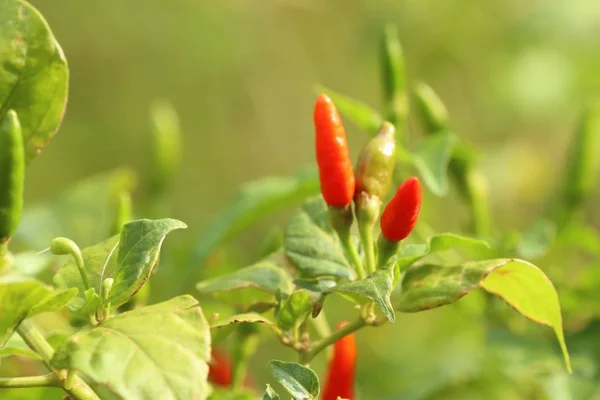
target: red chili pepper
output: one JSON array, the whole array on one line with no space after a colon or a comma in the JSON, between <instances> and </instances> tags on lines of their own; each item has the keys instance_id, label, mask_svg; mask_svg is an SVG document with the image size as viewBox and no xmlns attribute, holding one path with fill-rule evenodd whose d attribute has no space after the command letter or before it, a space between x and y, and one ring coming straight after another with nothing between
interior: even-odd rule
<instances>
[{"instance_id":1,"label":"red chili pepper","mask_svg":"<svg viewBox=\"0 0 600 400\"><path fill-rule=\"evenodd\" d=\"M420 181L415 177L411 177L404 182L398 189L395 195L386 206L381 216L380 223L382 235L388 240L392 242L397 242L406 238L411 232L416 224L420 212L422 197L422 191Z\"/></svg>"},{"instance_id":2,"label":"red chili pepper","mask_svg":"<svg viewBox=\"0 0 600 400\"><path fill-rule=\"evenodd\" d=\"M329 364L327 375L326 382L322 396L322 400L337 400L338 397L350 400L354 400L354 386L357 352L354 334L348 334L337 341L334 345L333 356ZM338 330L347 325L347 322L343 322L338 325Z\"/></svg>"},{"instance_id":3,"label":"red chili pepper","mask_svg":"<svg viewBox=\"0 0 600 400\"><path fill-rule=\"evenodd\" d=\"M217 349L213 349L211 353L211 357L212 359L209 365L209 369L208 380L215 385L227 387L231 385L232 381L232 365L228 354L222 351Z\"/></svg>"},{"instance_id":4,"label":"red chili pepper","mask_svg":"<svg viewBox=\"0 0 600 400\"><path fill-rule=\"evenodd\" d=\"M320 94L316 100L314 112L314 121L316 133L316 154L322 194L327 204L331 206L344 207L351 203L355 188L355 180L353 166L349 154L346 133L339 114L331 99L326 94Z\"/></svg>"}]
</instances>

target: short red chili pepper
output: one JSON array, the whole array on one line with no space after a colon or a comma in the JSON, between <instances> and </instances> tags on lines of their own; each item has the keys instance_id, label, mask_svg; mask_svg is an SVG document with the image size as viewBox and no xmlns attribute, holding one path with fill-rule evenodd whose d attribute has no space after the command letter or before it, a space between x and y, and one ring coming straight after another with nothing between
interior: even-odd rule
<instances>
[{"instance_id":1,"label":"short red chili pepper","mask_svg":"<svg viewBox=\"0 0 600 400\"><path fill-rule=\"evenodd\" d=\"M228 354L218 349L213 349L211 353L211 361L209 365L209 369L208 380L215 385L227 387L231 385L232 381L232 366L231 361Z\"/></svg>"},{"instance_id":2,"label":"short red chili pepper","mask_svg":"<svg viewBox=\"0 0 600 400\"><path fill-rule=\"evenodd\" d=\"M328 367L326 382L322 396L322 400L336 400L340 398L351 400L355 400L354 391L355 375L357 352L355 338L354 334L348 334L337 341L334 345L333 356ZM347 322L343 322L338 325L338 330L347 325Z\"/></svg>"},{"instance_id":3,"label":"short red chili pepper","mask_svg":"<svg viewBox=\"0 0 600 400\"><path fill-rule=\"evenodd\" d=\"M355 179L353 167L349 153L345 129L338 111L330 98L324 94L320 94L316 100L314 112L314 120L316 135L316 155L319 172L322 195L329 206L344 207L351 203L355 189Z\"/></svg>"},{"instance_id":4,"label":"short red chili pepper","mask_svg":"<svg viewBox=\"0 0 600 400\"><path fill-rule=\"evenodd\" d=\"M422 191L420 181L415 177L411 177L404 182L398 189L395 195L386 206L381 216L380 223L382 235L390 242L398 242L406 238L411 232L415 226L420 212L422 197Z\"/></svg>"}]
</instances>

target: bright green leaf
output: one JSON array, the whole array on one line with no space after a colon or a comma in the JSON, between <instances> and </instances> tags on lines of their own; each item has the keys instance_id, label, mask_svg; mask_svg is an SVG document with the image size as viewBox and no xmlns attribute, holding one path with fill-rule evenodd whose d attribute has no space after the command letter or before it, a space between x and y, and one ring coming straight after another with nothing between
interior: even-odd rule
<instances>
[{"instance_id":1,"label":"bright green leaf","mask_svg":"<svg viewBox=\"0 0 600 400\"><path fill-rule=\"evenodd\" d=\"M4 345L19 324L25 319L41 313L55 311L64 308L77 293L76 289L58 290L54 290L41 282L34 279L11 275L0 277L0 316L0 346Z\"/></svg>"},{"instance_id":2,"label":"bright green leaf","mask_svg":"<svg viewBox=\"0 0 600 400\"><path fill-rule=\"evenodd\" d=\"M242 314L237 314L229 317L223 320L219 320L211 324L211 328L220 328L235 324L246 323L255 323L269 325L275 325L270 320L257 313L244 313Z\"/></svg>"},{"instance_id":3,"label":"bright green leaf","mask_svg":"<svg viewBox=\"0 0 600 400\"><path fill-rule=\"evenodd\" d=\"M277 326L283 330L289 330L298 327L311 314L313 306L311 297L307 290L299 290L292 293L283 303L277 314Z\"/></svg>"},{"instance_id":4,"label":"bright green leaf","mask_svg":"<svg viewBox=\"0 0 600 400\"><path fill-rule=\"evenodd\" d=\"M107 278L114 278L114 283L111 293L107 301L111 303L111 308L115 309L129 300L141 287L150 275L157 261L162 243L166 235L173 230L186 228L185 224L179 221L171 219L151 220L142 219L125 224L120 235L114 236L98 244L82 250L85 267L91 287L95 289L96 293L100 295L102 281ZM70 288L75 287L79 289L80 304L72 304L70 308L75 311L90 300L85 296L86 289L83 285L79 272L73 260L69 259L67 263L54 275L54 284L60 288Z\"/></svg>"},{"instance_id":5,"label":"bright green leaf","mask_svg":"<svg viewBox=\"0 0 600 400\"><path fill-rule=\"evenodd\" d=\"M393 258L397 265L402 270L411 265L415 262L431 254L452 249L462 250L470 254L480 254L489 250L490 246L486 241L482 240L450 233L441 233L433 236L429 237L427 243L421 244L407 244L402 246Z\"/></svg>"},{"instance_id":6,"label":"bright green leaf","mask_svg":"<svg viewBox=\"0 0 600 400\"><path fill-rule=\"evenodd\" d=\"M196 300L187 295L174 298L165 302L123 313L108 319L98 326L80 331L72 336L58 348L51 362L55 368L74 368L95 381L106 385L121 398L134 400L143 399L180 400L205 399L208 394L207 379L211 348L209 327Z\"/></svg>"},{"instance_id":7,"label":"bright green leaf","mask_svg":"<svg viewBox=\"0 0 600 400\"><path fill-rule=\"evenodd\" d=\"M303 171L292 177L269 177L247 183L243 185L238 193L225 209L219 213L212 223L197 240L195 247L192 268L195 268L202 263L214 248L227 239L245 229L269 215L287 206L319 192L318 176L314 167Z\"/></svg>"},{"instance_id":8,"label":"bright green leaf","mask_svg":"<svg viewBox=\"0 0 600 400\"><path fill-rule=\"evenodd\" d=\"M27 2L16 0L0 0L0 60L0 121L4 119L7 110L12 109L17 112L22 126L26 155L29 161L39 154L58 129L62 121L67 101L68 83L68 69L66 59L60 46L54 37L47 23L39 12Z\"/></svg>"},{"instance_id":9,"label":"bright green leaf","mask_svg":"<svg viewBox=\"0 0 600 400\"><path fill-rule=\"evenodd\" d=\"M394 309L391 303L390 298L392 292L394 288L394 277L395 273L394 268L382 268L372 273L366 278L362 280L345 283L334 287L331 292L348 296L360 303L364 303L369 300L375 302L390 322L394 323L395 319Z\"/></svg>"},{"instance_id":10,"label":"bright green leaf","mask_svg":"<svg viewBox=\"0 0 600 400\"><path fill-rule=\"evenodd\" d=\"M452 152L457 140L456 135L449 131L445 131L438 134L426 137L412 154L412 162L417 169L425 184L435 196L445 196L448 191L448 180L447 175L448 166Z\"/></svg>"},{"instance_id":11,"label":"bright green leaf","mask_svg":"<svg viewBox=\"0 0 600 400\"><path fill-rule=\"evenodd\" d=\"M294 215L286 228L284 244L286 255L305 277L336 276L351 279L352 275L352 269L346 258L337 234L332 227L329 221L329 215L327 206L320 195L306 201Z\"/></svg>"},{"instance_id":12,"label":"bright green leaf","mask_svg":"<svg viewBox=\"0 0 600 400\"><path fill-rule=\"evenodd\" d=\"M291 362L285 362L277 360L271 360L268 365L271 372L274 377L292 396L296 400L311 400L317 398L320 390L318 377L314 371L299 364Z\"/></svg>"},{"instance_id":13,"label":"bright green leaf","mask_svg":"<svg viewBox=\"0 0 600 400\"><path fill-rule=\"evenodd\" d=\"M395 309L404 312L416 312L430 309L455 302L471 291L480 287L502 299L527 318L537 323L551 327L555 332L562 350L568 370L571 370L569 358L564 340L560 307L558 296L551 282L539 268L525 261L516 259L497 259L473 262L453 266L423 265L413 266L407 269L402 278L400 295L394 302Z\"/></svg>"},{"instance_id":14,"label":"bright green leaf","mask_svg":"<svg viewBox=\"0 0 600 400\"><path fill-rule=\"evenodd\" d=\"M376 111L366 104L352 98L336 92L322 85L318 85L316 88L317 93L326 93L331 99L340 113L347 118L358 127L372 136L376 135L384 121L382 116Z\"/></svg>"},{"instance_id":15,"label":"bright green leaf","mask_svg":"<svg viewBox=\"0 0 600 400\"><path fill-rule=\"evenodd\" d=\"M26 208L14 239L28 247L41 250L48 247L52 239L59 236L71 238L81 247L87 247L104 240L110 232L113 217L114 203L122 193L132 191L135 185L135 176L133 171L126 169L118 169L113 171L88 178L76 184L64 192L57 198L48 204L41 204L32 208Z\"/></svg>"}]
</instances>

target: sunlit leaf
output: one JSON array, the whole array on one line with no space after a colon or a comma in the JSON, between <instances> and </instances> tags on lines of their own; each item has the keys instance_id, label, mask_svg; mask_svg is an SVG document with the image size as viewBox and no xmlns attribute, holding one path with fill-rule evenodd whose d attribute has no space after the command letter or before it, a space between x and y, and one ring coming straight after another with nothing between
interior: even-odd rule
<instances>
[{"instance_id":1,"label":"sunlit leaf","mask_svg":"<svg viewBox=\"0 0 600 400\"><path fill-rule=\"evenodd\" d=\"M268 365L271 372L274 377L289 393L295 400L311 400L317 398L320 390L318 377L313 370L296 363L271 360Z\"/></svg>"}]
</instances>

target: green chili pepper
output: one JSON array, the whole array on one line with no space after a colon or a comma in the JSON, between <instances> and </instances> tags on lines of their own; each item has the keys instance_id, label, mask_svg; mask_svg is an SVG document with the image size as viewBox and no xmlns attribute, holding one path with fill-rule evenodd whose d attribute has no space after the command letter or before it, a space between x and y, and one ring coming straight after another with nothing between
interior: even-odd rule
<instances>
[{"instance_id":1,"label":"green chili pepper","mask_svg":"<svg viewBox=\"0 0 600 400\"><path fill-rule=\"evenodd\" d=\"M157 101L151 107L152 136L151 147L151 163L148 176L149 180L149 189L152 195L158 195L163 194L171 181L179 169L181 157L181 135L178 115L170 103L162 101Z\"/></svg>"},{"instance_id":2,"label":"green chili pepper","mask_svg":"<svg viewBox=\"0 0 600 400\"><path fill-rule=\"evenodd\" d=\"M431 87L423 82L420 82L415 85L414 92L414 96L416 108L422 122L425 133L428 134L434 133L448 128L449 120L447 109L442 101Z\"/></svg>"},{"instance_id":3,"label":"green chili pepper","mask_svg":"<svg viewBox=\"0 0 600 400\"><path fill-rule=\"evenodd\" d=\"M409 104L406 89L406 79L405 62L402 47L398 37L396 26L390 25L385 28L382 47L381 57L383 93L387 119L399 130L406 120L409 110Z\"/></svg>"},{"instance_id":4,"label":"green chili pepper","mask_svg":"<svg viewBox=\"0 0 600 400\"><path fill-rule=\"evenodd\" d=\"M382 125L378 134L368 142L361 152L356 170L356 196L365 191L369 195L378 197L383 202L389 191L393 176L394 168L396 164L396 149L395 130L393 125L386 121Z\"/></svg>"},{"instance_id":5,"label":"green chili pepper","mask_svg":"<svg viewBox=\"0 0 600 400\"><path fill-rule=\"evenodd\" d=\"M127 191L123 191L119 196L116 202L115 208L115 212L113 222L111 229L111 235L119 234L125 224L132 221L132 203L131 194Z\"/></svg>"},{"instance_id":6,"label":"green chili pepper","mask_svg":"<svg viewBox=\"0 0 600 400\"><path fill-rule=\"evenodd\" d=\"M0 245L7 243L17 228L21 217L23 206L24 174L25 172L25 156L21 126L17 114L14 110L9 110L6 114L0 126Z\"/></svg>"},{"instance_id":7,"label":"green chili pepper","mask_svg":"<svg viewBox=\"0 0 600 400\"><path fill-rule=\"evenodd\" d=\"M570 151L568 158L568 167L564 191L564 199L565 205L568 209L573 210L580 208L586 201L597 184L597 178L600 171L600 100L588 105L582 116L577 130L572 140Z\"/></svg>"}]
</instances>

